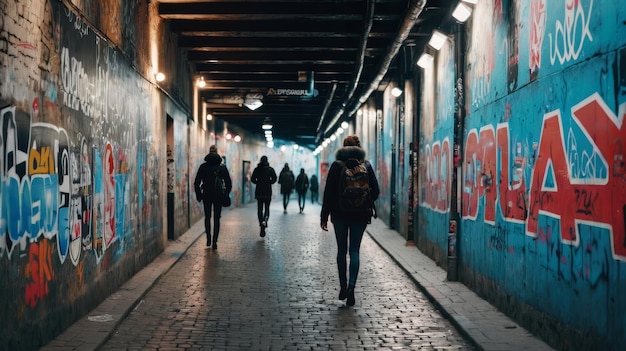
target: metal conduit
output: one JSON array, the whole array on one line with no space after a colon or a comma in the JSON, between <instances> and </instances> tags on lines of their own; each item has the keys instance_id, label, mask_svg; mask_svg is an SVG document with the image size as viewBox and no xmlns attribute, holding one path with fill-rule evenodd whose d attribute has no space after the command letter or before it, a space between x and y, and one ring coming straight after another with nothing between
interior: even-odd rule
<instances>
[{"instance_id":1,"label":"metal conduit","mask_svg":"<svg viewBox=\"0 0 626 351\"><path fill-rule=\"evenodd\" d=\"M410 1L410 6L395 39L394 40L386 56L380 61L378 72L374 78L373 78L368 87L355 102L352 103L353 107L347 112L348 116L353 115L369 97L373 91L377 89L380 83L386 74L391 63L397 54L403 43L410 33L418 18L426 4L426 0L422 0L414 1ZM339 112L324 131L324 134L333 129L341 116ZM347 106L350 102L344 104Z\"/></svg>"}]
</instances>

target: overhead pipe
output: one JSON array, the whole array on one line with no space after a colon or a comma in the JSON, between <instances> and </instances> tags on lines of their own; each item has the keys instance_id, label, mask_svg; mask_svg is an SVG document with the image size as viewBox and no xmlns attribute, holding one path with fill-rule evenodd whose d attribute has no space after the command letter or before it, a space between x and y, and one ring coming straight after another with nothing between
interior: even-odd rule
<instances>
[{"instance_id":1,"label":"overhead pipe","mask_svg":"<svg viewBox=\"0 0 626 351\"><path fill-rule=\"evenodd\" d=\"M353 76L349 88L350 88L342 99L344 102L335 115L332 121L329 125L334 125L338 119L343 113L346 105L345 102L351 100L357 88L360 81L365 62L365 55L367 47L367 42L373 23L375 10L374 12L374 0L368 0L366 12L366 17L363 34L361 38L357 61L356 68L353 72ZM327 108L325 108L323 113L317 130L318 134L317 141L320 142L324 135L329 130L327 129L323 134L319 134L319 132L324 120Z\"/></svg>"},{"instance_id":2,"label":"overhead pipe","mask_svg":"<svg viewBox=\"0 0 626 351\"><path fill-rule=\"evenodd\" d=\"M373 78L368 87L354 103L352 108L347 113L348 116L353 115L369 97L373 91L377 89L388 70L391 63L402 46L403 42L407 38L426 4L426 0L419 0L417 1L410 1L410 6L405 17L391 46L385 57L381 61L379 65L378 72L374 78ZM328 126L324 133L325 134L334 128L341 116L341 114L337 114ZM347 106L350 102L343 104Z\"/></svg>"},{"instance_id":3,"label":"overhead pipe","mask_svg":"<svg viewBox=\"0 0 626 351\"><path fill-rule=\"evenodd\" d=\"M335 82L332 87L331 91L325 105L320 118L318 125L316 129L316 133L320 134L319 133L321 129L323 121L328 109L331 104L335 94L337 87L337 83Z\"/></svg>"}]
</instances>

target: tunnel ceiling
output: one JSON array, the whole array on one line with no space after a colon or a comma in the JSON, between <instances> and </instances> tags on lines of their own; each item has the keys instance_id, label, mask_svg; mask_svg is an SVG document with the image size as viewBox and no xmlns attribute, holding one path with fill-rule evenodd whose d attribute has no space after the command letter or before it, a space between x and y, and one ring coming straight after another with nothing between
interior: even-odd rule
<instances>
[{"instance_id":1,"label":"tunnel ceiling","mask_svg":"<svg viewBox=\"0 0 626 351\"><path fill-rule=\"evenodd\" d=\"M346 118L361 97L368 95L368 90L383 90L389 82L408 70L401 62L405 61L414 63L423 50L433 30L449 19L454 0L423 1L394 0L342 1L307 0L261 1L187 1L168 0L159 2L158 8L161 18L167 21L171 31L178 35L178 46L186 51L189 62L196 75L205 79L206 87L199 92L213 116L250 131L262 134L261 126L267 118L273 123L274 138L287 140L314 149L335 123ZM262 99L263 105L254 111L241 103Z\"/></svg>"}]
</instances>

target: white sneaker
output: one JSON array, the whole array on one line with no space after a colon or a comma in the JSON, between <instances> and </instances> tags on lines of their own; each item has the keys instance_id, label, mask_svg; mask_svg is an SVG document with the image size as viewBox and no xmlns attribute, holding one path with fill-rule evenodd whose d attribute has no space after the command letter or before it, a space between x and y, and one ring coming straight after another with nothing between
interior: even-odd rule
<instances>
[{"instance_id":1,"label":"white sneaker","mask_svg":"<svg viewBox=\"0 0 626 351\"><path fill-rule=\"evenodd\" d=\"M262 221L261 223L261 227L266 228L267 226L267 222L266 221Z\"/></svg>"}]
</instances>

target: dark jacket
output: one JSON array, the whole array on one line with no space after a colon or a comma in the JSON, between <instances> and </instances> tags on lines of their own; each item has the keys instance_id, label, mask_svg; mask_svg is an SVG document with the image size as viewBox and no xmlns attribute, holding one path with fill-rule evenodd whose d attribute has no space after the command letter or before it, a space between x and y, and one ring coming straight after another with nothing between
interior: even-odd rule
<instances>
[{"instance_id":1,"label":"dark jacket","mask_svg":"<svg viewBox=\"0 0 626 351\"><path fill-rule=\"evenodd\" d=\"M281 194L291 194L293 191L295 184L294 182L295 178L293 173L286 165L281 171L279 177L278 182L281 186L280 188Z\"/></svg>"},{"instance_id":2,"label":"dark jacket","mask_svg":"<svg viewBox=\"0 0 626 351\"><path fill-rule=\"evenodd\" d=\"M295 182L295 186L296 190L299 194L305 194L307 191L309 187L309 181L308 177L304 171L301 171L297 177Z\"/></svg>"},{"instance_id":3,"label":"dark jacket","mask_svg":"<svg viewBox=\"0 0 626 351\"><path fill-rule=\"evenodd\" d=\"M310 179L310 188L311 192L318 192L319 185L318 182L317 176L314 174L313 174Z\"/></svg>"},{"instance_id":4,"label":"dark jacket","mask_svg":"<svg viewBox=\"0 0 626 351\"><path fill-rule=\"evenodd\" d=\"M256 184L255 194L255 198L272 198L272 184L276 183L277 179L277 176L274 169L268 165L270 163L262 162L257 165L253 172L251 176L251 182Z\"/></svg>"},{"instance_id":5,"label":"dark jacket","mask_svg":"<svg viewBox=\"0 0 626 351\"><path fill-rule=\"evenodd\" d=\"M359 213L347 213L343 212L338 208L340 192L339 185L343 163L352 157L361 160L365 160L365 152L362 148L354 146L345 146L336 151L336 161L333 162L329 170L324 190L321 217L321 222L326 223L330 215L331 221L335 219L354 220L370 220L372 215L371 211ZM374 171L369 161L364 161L367 169L372 202L378 198L380 191L378 182Z\"/></svg>"},{"instance_id":6,"label":"dark jacket","mask_svg":"<svg viewBox=\"0 0 626 351\"><path fill-rule=\"evenodd\" d=\"M214 173L217 169L218 174L224 181L227 193L229 193L232 189L232 181L226 166L222 164L222 157L216 153L210 153L205 156L204 161L205 161L199 168L194 181L194 188L196 195L197 201L209 201L215 204L221 204L221 198L215 198L214 194L215 192L215 178Z\"/></svg>"}]
</instances>

